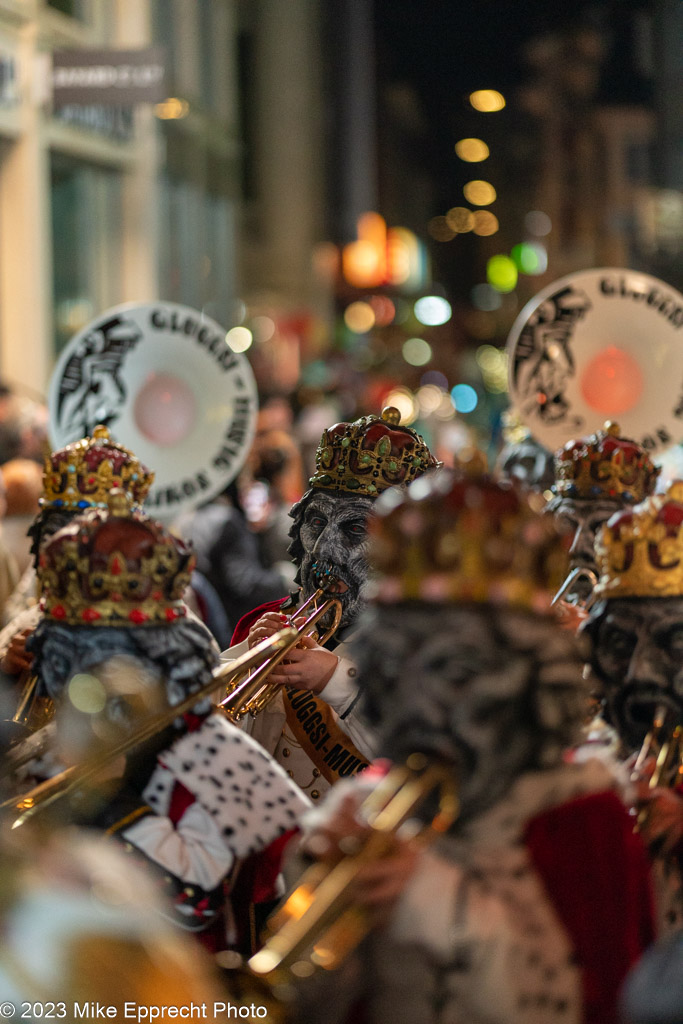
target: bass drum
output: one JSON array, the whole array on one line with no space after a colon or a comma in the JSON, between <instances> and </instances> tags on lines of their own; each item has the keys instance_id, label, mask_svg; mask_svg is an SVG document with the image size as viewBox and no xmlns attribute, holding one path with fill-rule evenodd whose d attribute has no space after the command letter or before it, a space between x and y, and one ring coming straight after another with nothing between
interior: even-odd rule
<instances>
[{"instance_id":1,"label":"bass drum","mask_svg":"<svg viewBox=\"0 0 683 1024\"><path fill-rule=\"evenodd\" d=\"M227 345L225 329L204 314L185 306L162 301L153 303L124 305L108 310L77 334L62 352L51 379L48 403L51 441L55 449L92 434L97 423L107 425L113 438L131 449L140 460L155 471L155 481L146 503L147 510L161 519L170 520L221 492L240 471L253 441L258 405L256 384L248 360Z\"/></svg>"},{"instance_id":2,"label":"bass drum","mask_svg":"<svg viewBox=\"0 0 683 1024\"><path fill-rule=\"evenodd\" d=\"M559 448L572 438L587 435L602 427L606 420L618 420L621 435L634 439L653 455L683 439L683 295L663 282L640 272L610 268L584 271L569 275L546 287L528 303L516 319L508 340L510 398L517 412L536 440L552 451Z\"/></svg>"}]
</instances>

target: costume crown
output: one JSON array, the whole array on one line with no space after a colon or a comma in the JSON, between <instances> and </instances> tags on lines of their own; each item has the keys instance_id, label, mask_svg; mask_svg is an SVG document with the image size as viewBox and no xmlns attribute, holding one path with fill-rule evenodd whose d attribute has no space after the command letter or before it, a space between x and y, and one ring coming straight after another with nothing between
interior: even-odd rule
<instances>
[{"instance_id":1,"label":"costume crown","mask_svg":"<svg viewBox=\"0 0 683 1024\"><path fill-rule=\"evenodd\" d=\"M365 496L373 498L391 486L408 483L439 464L420 435L409 427L400 425L400 412L393 407L386 407L380 416L373 415L362 417L354 422L339 422L324 431L316 453L316 469L309 482L313 488Z\"/></svg>"},{"instance_id":2,"label":"costume crown","mask_svg":"<svg viewBox=\"0 0 683 1024\"><path fill-rule=\"evenodd\" d=\"M73 625L135 627L148 624L169 623L187 615L182 597L196 560L190 548L161 524L138 509L132 509L124 493L116 490L111 493L109 509L90 509L51 536L41 550L37 574L42 588L41 609L46 619Z\"/></svg>"},{"instance_id":3,"label":"costume crown","mask_svg":"<svg viewBox=\"0 0 683 1024\"><path fill-rule=\"evenodd\" d=\"M613 515L597 534L595 549L600 578L594 592L597 597L679 597L683 595L683 481L677 480L670 484L665 494L654 495L635 507L623 510Z\"/></svg>"},{"instance_id":4,"label":"costume crown","mask_svg":"<svg viewBox=\"0 0 683 1024\"><path fill-rule=\"evenodd\" d=\"M634 441L619 436L619 424L607 421L603 429L590 436L571 441L555 453L555 491L558 496L582 499L606 498L629 504L636 504L652 494L660 471L652 462L643 448Z\"/></svg>"},{"instance_id":5,"label":"costume crown","mask_svg":"<svg viewBox=\"0 0 683 1024\"><path fill-rule=\"evenodd\" d=\"M52 453L45 460L43 479L43 495L40 500L41 507L74 511L80 511L93 507L107 508L109 492L113 488L120 488L127 494L134 505L142 506L154 479L154 474L136 458L130 450L111 439L107 426L95 426L92 438L86 437Z\"/></svg>"},{"instance_id":6,"label":"costume crown","mask_svg":"<svg viewBox=\"0 0 683 1024\"><path fill-rule=\"evenodd\" d=\"M391 490L377 502L377 515L370 519L370 560L375 572L372 586L376 602L389 604L412 600L432 602L479 602L513 606L546 612L567 571L567 539L561 536L553 521L535 511L534 495L526 495L505 482L495 482L475 460L470 467L459 473L443 470L415 482L405 495Z\"/></svg>"}]
</instances>

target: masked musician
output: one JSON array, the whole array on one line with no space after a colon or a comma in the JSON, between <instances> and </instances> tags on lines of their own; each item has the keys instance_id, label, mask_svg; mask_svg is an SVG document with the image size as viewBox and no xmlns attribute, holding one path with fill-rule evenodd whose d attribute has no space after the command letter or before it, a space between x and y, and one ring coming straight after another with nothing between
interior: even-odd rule
<instances>
[{"instance_id":1,"label":"masked musician","mask_svg":"<svg viewBox=\"0 0 683 1024\"><path fill-rule=\"evenodd\" d=\"M646 856L605 764L597 760L571 765L562 756L580 730L585 701L580 644L550 613L550 600L567 562L552 520L533 513L526 497L482 474L456 475L443 471L413 485L406 497L391 491L380 503L371 529L370 558L376 570L373 610L364 616L356 643L359 675L382 755L401 764L416 750L447 765L459 785L461 814L430 847L415 846L413 861L396 854L361 871L355 887L366 905L376 889L385 903L401 892L386 921L345 964L335 982L335 1000L324 1001L330 975L311 979L300 1017L308 1023L343 1021L354 1000L363 1002L368 1024L461 1021L471 1024L617 1024L617 990L631 965L653 936ZM369 784L364 777L336 788L315 812L313 848L334 847L341 833L345 850L354 833L343 835L351 801Z\"/></svg>"},{"instance_id":2,"label":"masked musician","mask_svg":"<svg viewBox=\"0 0 683 1024\"><path fill-rule=\"evenodd\" d=\"M661 723L658 735L652 736L650 753L656 756L662 743L673 740L670 750L672 763L664 767L661 789L651 789L645 777L638 790L646 805L640 818L641 831L655 853L662 925L668 929L683 923L683 893L681 887L681 868L683 852L683 800L680 794L681 774L677 771L683 752L679 747L677 760L675 728L683 724L683 502L683 481L674 481L665 492L612 516L597 536L596 552L600 578L595 590L596 598L584 627L591 642L591 667L599 685L604 715L619 735L625 760L639 751L658 718Z\"/></svg>"},{"instance_id":3,"label":"masked musician","mask_svg":"<svg viewBox=\"0 0 683 1024\"><path fill-rule=\"evenodd\" d=\"M603 429L590 436L571 441L555 453L555 494L547 507L563 527L567 527L573 534L569 570L576 575L563 594L564 600L572 604L584 604L589 597L592 589L589 574L596 571L594 547L597 530L612 515L623 507L634 505L653 493L659 471L647 454L637 443L620 436L618 423L607 422Z\"/></svg>"},{"instance_id":4,"label":"masked musician","mask_svg":"<svg viewBox=\"0 0 683 1024\"><path fill-rule=\"evenodd\" d=\"M93 432L93 436L84 438L52 453L46 458L43 473L43 494L39 500L40 511L27 532L32 539L33 564L27 568L11 601L14 612L13 618L0 633L0 670L10 677L30 670L31 657L26 650L26 639L39 620L36 571L41 543L75 517L90 508L106 508L110 488L119 488L126 493L135 507L142 507L154 479L154 474L141 463L130 450L112 440L106 427L98 425Z\"/></svg>"},{"instance_id":5,"label":"masked musician","mask_svg":"<svg viewBox=\"0 0 683 1024\"><path fill-rule=\"evenodd\" d=\"M302 590L288 599L256 609L238 623L232 646L222 657L231 659L278 630L291 618L297 619L297 607L319 589L341 602L342 614L337 634L324 647L306 637L268 679L283 689L251 726L252 734L269 751L313 801L317 801L333 782L366 768L373 753L373 737L358 712L359 691L356 665L349 655L349 637L362 615L367 574L367 523L379 494L393 485L405 484L438 465L421 437L413 429L401 425L399 410L389 407L380 416L366 416L349 423L337 423L324 432L316 453L316 467L307 492L291 510L290 553L297 569L296 581Z\"/></svg>"},{"instance_id":6,"label":"masked musician","mask_svg":"<svg viewBox=\"0 0 683 1024\"><path fill-rule=\"evenodd\" d=\"M189 615L181 598L195 560L189 547L139 510L131 510L123 493L113 491L109 509L96 509L73 520L42 545L39 562L42 619L29 640L39 690L56 702L56 734L68 737L70 720L77 711L91 716L96 736L105 728L136 732L135 708L157 690L165 711L199 689L210 686L217 657L209 630ZM124 759L102 767L114 776L104 797L94 805L81 794L74 810L90 824L121 840L126 850L156 867L174 903L175 920L186 930L205 932L221 917L225 882L240 858L260 851L292 830L308 801L257 743L230 724L222 714L209 714L211 706L206 698L186 714L166 726L141 747L134 746ZM225 949L225 935L215 934L212 944ZM109 677L123 681L115 688Z\"/></svg>"}]
</instances>

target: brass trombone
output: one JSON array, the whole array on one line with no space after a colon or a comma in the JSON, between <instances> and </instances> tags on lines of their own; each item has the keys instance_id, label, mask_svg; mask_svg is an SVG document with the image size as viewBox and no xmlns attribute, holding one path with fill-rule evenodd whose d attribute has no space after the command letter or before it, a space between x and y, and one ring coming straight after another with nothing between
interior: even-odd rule
<instances>
[{"instance_id":1,"label":"brass trombone","mask_svg":"<svg viewBox=\"0 0 683 1024\"><path fill-rule=\"evenodd\" d=\"M276 989L297 977L307 977L318 968L335 969L369 932L371 925L366 912L354 903L352 885L362 867L385 856L391 845L391 836L414 815L415 811L434 791L438 791L437 810L429 825L420 830L420 839L433 838L446 831L458 815L459 802L453 774L446 766L429 762L422 754L413 754L404 765L394 767L371 793L361 806L360 812L370 831L360 850L352 855L346 856L333 867L317 864L306 871L282 907L269 921L270 936L263 947L248 962L249 970Z\"/></svg>"},{"instance_id":2,"label":"brass trombone","mask_svg":"<svg viewBox=\"0 0 683 1024\"><path fill-rule=\"evenodd\" d=\"M325 592L318 588L296 612L297 618L313 604L314 610L299 627L295 627L295 636L273 656L242 681L230 680L227 685L227 696L217 705L231 720L238 722L247 714L256 717L270 702L276 695L280 688L278 684L267 683L267 677L272 671L300 641L302 636L310 636L314 631L315 624L329 612L333 611L333 622L318 642L323 645L337 630L342 614L342 605L338 599L329 597L317 608L317 603L325 597ZM226 664L226 671L229 671L234 662Z\"/></svg>"},{"instance_id":3,"label":"brass trombone","mask_svg":"<svg viewBox=\"0 0 683 1024\"><path fill-rule=\"evenodd\" d=\"M286 627L265 640L227 666L221 666L216 669L210 682L178 703L143 724L136 732L84 762L69 767L53 777L37 785L21 797L9 799L0 804L2 810L13 808L20 813L11 828L20 826L38 811L42 810L94 778L108 765L113 763L120 757L149 740L179 717L213 693L228 674L232 678L245 674L264 661L272 658L273 652L291 648L299 638L298 632L292 627Z\"/></svg>"}]
</instances>

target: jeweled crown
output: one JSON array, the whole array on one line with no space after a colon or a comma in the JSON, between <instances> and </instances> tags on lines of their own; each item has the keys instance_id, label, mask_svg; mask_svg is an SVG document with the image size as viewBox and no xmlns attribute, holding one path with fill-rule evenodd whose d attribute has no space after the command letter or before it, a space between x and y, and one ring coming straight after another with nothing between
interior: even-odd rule
<instances>
[{"instance_id":1,"label":"jeweled crown","mask_svg":"<svg viewBox=\"0 0 683 1024\"><path fill-rule=\"evenodd\" d=\"M483 602L548 612L553 596L566 574L568 541L560 533L552 520L536 512L534 495L526 495L507 483L495 482L476 461L462 473L443 470L415 482L405 495L391 491L378 500L377 513L370 521L370 561L374 571L371 585L375 601L388 604L414 600L433 602Z\"/></svg>"},{"instance_id":2,"label":"jeweled crown","mask_svg":"<svg viewBox=\"0 0 683 1024\"><path fill-rule=\"evenodd\" d=\"M652 462L645 450L634 441L621 437L619 425L613 422L606 422L603 429L590 436L571 441L555 453L555 491L558 496L571 498L588 499L606 498L629 504L639 503L654 491L657 477L660 471Z\"/></svg>"},{"instance_id":3,"label":"jeweled crown","mask_svg":"<svg viewBox=\"0 0 683 1024\"><path fill-rule=\"evenodd\" d=\"M140 462L129 449L111 439L107 426L96 426L92 435L53 452L45 461L43 479L43 495L40 500L41 507L77 511L93 507L107 508L109 491L113 488L120 488L127 494L134 505L142 507L154 479L154 473Z\"/></svg>"},{"instance_id":4,"label":"jeweled crown","mask_svg":"<svg viewBox=\"0 0 683 1024\"><path fill-rule=\"evenodd\" d=\"M594 590L596 597L678 597L683 595L683 481L677 480L671 483L665 493L652 496L636 506L616 513L603 526L596 537L595 552L600 578Z\"/></svg>"},{"instance_id":5,"label":"jeweled crown","mask_svg":"<svg viewBox=\"0 0 683 1024\"><path fill-rule=\"evenodd\" d=\"M319 489L375 497L391 486L408 483L439 464L420 435L409 427L400 424L400 412L393 407L386 407L380 416L373 415L362 417L356 421L337 423L324 431L316 453L315 473L310 479L310 486Z\"/></svg>"},{"instance_id":6,"label":"jeweled crown","mask_svg":"<svg viewBox=\"0 0 683 1024\"><path fill-rule=\"evenodd\" d=\"M163 525L137 509L132 509L124 493L116 490L111 493L109 509L90 509L51 536L41 550L37 571L42 591L41 610L45 618L69 625L136 627L148 624L169 623L186 616L187 610L181 598L189 582L195 559L191 548L168 531Z\"/></svg>"}]
</instances>

